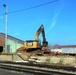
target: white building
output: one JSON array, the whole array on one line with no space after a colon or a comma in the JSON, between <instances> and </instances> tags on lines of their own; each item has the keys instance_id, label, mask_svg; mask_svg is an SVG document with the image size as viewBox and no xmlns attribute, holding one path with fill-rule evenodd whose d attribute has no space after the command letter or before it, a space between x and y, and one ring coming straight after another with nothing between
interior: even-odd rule
<instances>
[{"instance_id":1,"label":"white building","mask_svg":"<svg viewBox=\"0 0 76 75\"><path fill-rule=\"evenodd\" d=\"M57 52L68 53L76 53L76 45L67 45L63 46L55 45L53 50L52 48L51 51Z\"/></svg>"}]
</instances>

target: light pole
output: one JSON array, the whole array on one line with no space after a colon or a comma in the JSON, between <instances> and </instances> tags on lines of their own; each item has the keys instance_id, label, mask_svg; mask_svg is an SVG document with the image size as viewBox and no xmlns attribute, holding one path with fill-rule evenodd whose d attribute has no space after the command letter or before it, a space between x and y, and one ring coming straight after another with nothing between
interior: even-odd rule
<instances>
[{"instance_id":1,"label":"light pole","mask_svg":"<svg viewBox=\"0 0 76 75\"><path fill-rule=\"evenodd\" d=\"M6 10L6 14L5 12L6 16L6 25L5 34L6 32L5 39L5 52L7 52L7 41L8 29L8 8L5 3L4 5L3 3L3 5L5 8Z\"/></svg>"}]
</instances>

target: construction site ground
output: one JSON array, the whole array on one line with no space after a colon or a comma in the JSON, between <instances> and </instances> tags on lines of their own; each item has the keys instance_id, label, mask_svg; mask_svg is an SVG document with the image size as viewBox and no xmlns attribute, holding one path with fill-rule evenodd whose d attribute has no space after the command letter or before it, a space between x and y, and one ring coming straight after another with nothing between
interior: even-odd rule
<instances>
[{"instance_id":1,"label":"construction site ground","mask_svg":"<svg viewBox=\"0 0 76 75\"><path fill-rule=\"evenodd\" d=\"M41 64L50 64L48 65L53 64L54 65L59 64L57 65L71 66L76 67L76 56L29 56L24 54L20 54L8 53L2 53L0 56L0 61L5 61L18 62L29 62L29 61L33 62L33 61L38 64L38 63Z\"/></svg>"}]
</instances>

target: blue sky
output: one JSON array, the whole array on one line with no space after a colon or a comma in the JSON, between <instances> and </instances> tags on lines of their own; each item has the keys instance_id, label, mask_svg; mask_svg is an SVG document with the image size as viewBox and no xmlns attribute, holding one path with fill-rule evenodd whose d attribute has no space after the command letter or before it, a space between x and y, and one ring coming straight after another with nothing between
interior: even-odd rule
<instances>
[{"instance_id":1,"label":"blue sky","mask_svg":"<svg viewBox=\"0 0 76 75\"><path fill-rule=\"evenodd\" d=\"M53 44L66 45L76 45L76 32L75 34L76 30L76 0L57 0L57 1L40 7L34 8L32 9L19 12L12 13L8 13L8 34L15 37L25 41L26 40L33 40L35 36L35 34L37 30L41 25L42 24L44 25L46 36L47 41L49 41L49 44ZM1 15L5 13L5 7L4 9L3 4L6 4L8 7L8 12L11 12L24 9L39 5L53 1L55 0L0 0L0 27L1 25L0 30L0 32L4 32L5 33L6 16L5 15L1 16ZM40 33L39 39L43 40L42 39L42 37Z\"/></svg>"}]
</instances>

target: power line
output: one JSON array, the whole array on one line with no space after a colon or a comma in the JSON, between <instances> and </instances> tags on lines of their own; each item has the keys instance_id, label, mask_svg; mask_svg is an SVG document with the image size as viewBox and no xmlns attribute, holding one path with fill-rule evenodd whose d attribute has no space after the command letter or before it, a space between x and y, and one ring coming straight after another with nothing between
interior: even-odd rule
<instances>
[{"instance_id":1,"label":"power line","mask_svg":"<svg viewBox=\"0 0 76 75\"><path fill-rule=\"evenodd\" d=\"M35 6L23 9L11 12L7 12L10 13L14 13L23 11L28 10L39 7L52 3L57 1L59 0L55 0L53 1L42 4Z\"/></svg>"},{"instance_id":2,"label":"power line","mask_svg":"<svg viewBox=\"0 0 76 75\"><path fill-rule=\"evenodd\" d=\"M53 1L42 4L35 6L34 6L27 8L15 11L9 12L7 13L9 14L19 12L23 11L28 10L39 7L50 4L55 2L59 0L55 0ZM4 15L6 14L2 14L1 16L0 14L0 17Z\"/></svg>"}]
</instances>

